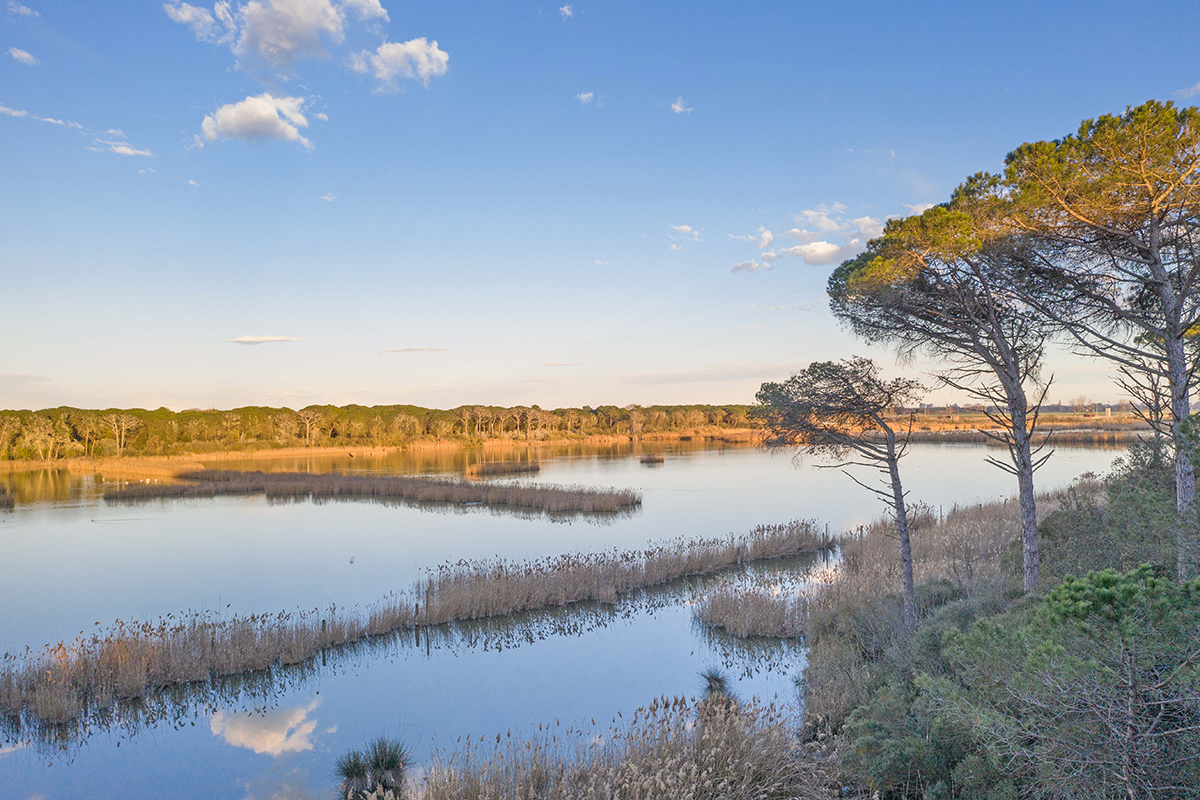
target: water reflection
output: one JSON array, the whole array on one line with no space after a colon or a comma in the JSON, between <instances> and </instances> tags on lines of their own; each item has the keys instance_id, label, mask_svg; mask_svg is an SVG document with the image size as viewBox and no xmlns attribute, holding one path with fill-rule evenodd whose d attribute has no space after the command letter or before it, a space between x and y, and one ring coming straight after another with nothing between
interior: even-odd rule
<instances>
[{"instance_id":1,"label":"water reflection","mask_svg":"<svg viewBox=\"0 0 1200 800\"><path fill-rule=\"evenodd\" d=\"M318 723L313 713L322 701L319 689L307 705L278 706L278 698L291 693L310 693L326 679L350 673L374 661L398 662L413 657L430 659L440 655L459 656L469 651L497 653L522 648L554 638L578 638L615 625L645 625L662 609L693 605L699 597L719 585L743 581L760 584L765 580L792 580L829 557L788 559L737 568L716 575L683 579L650 589L633 592L612 604L591 602L504 617L453 623L371 637L327 650L307 662L171 688L142 699L127 700L65 725L48 725L24 718L0 718L0 744L10 751L34 745L42 760L72 760L89 739L104 732L126 740L167 723L176 730L207 722L212 734L232 746L274 756L312 750ZM804 652L800 643L763 640L741 640L699 628L701 641L711 647L722 667L746 678L766 671L793 676L803 667Z\"/></svg>"},{"instance_id":2,"label":"water reflection","mask_svg":"<svg viewBox=\"0 0 1200 800\"><path fill-rule=\"evenodd\" d=\"M277 756L287 753L313 750L312 737L317 727L317 720L309 716L320 704L321 700L317 698L304 707L283 707L261 712L222 710L215 712L210 719L210 729L214 736L219 736L229 745L248 749L256 753Z\"/></svg>"}]
</instances>

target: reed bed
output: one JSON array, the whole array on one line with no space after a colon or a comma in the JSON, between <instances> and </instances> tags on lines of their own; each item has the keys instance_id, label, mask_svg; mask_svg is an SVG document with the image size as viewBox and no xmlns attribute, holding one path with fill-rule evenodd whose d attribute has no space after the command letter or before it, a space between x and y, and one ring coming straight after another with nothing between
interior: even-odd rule
<instances>
[{"instance_id":1,"label":"reed bed","mask_svg":"<svg viewBox=\"0 0 1200 800\"><path fill-rule=\"evenodd\" d=\"M466 475L480 477L489 477L501 475L524 474L537 474L541 468L537 462L521 461L493 461L491 462L481 462L469 465L465 470Z\"/></svg>"},{"instance_id":2,"label":"reed bed","mask_svg":"<svg viewBox=\"0 0 1200 800\"><path fill-rule=\"evenodd\" d=\"M802 637L807 616L807 599L799 587L791 587L786 583L772 580L748 584L725 584L706 594L695 607L693 612L695 619L704 625L721 630L735 637L743 639L756 637L786 639Z\"/></svg>"},{"instance_id":3,"label":"reed bed","mask_svg":"<svg viewBox=\"0 0 1200 800\"><path fill-rule=\"evenodd\" d=\"M633 489L597 489L577 486L523 485L508 483L482 483L429 477L327 474L300 472L248 472L225 470L203 470L179 474L179 484L132 484L104 492L105 501L124 502L169 498L208 497L219 495L265 495L272 499L397 499L422 503L474 504L533 508L552 513L601 513L622 511L641 504L641 495Z\"/></svg>"},{"instance_id":4,"label":"reed bed","mask_svg":"<svg viewBox=\"0 0 1200 800\"><path fill-rule=\"evenodd\" d=\"M645 454L640 459L640 463L648 465L660 465L665 463L665 457L660 454Z\"/></svg>"},{"instance_id":5,"label":"reed bed","mask_svg":"<svg viewBox=\"0 0 1200 800\"><path fill-rule=\"evenodd\" d=\"M413 784L410 796L419 800L508 800L512 798L536 798L540 800L612 800L617 797L644 800L748 800L829 798L837 795L830 788L836 777L834 759L816 747L799 742L788 714L772 706L732 702L726 699L693 701L661 698L638 710L628 723L614 721L607 730L563 730L558 724L530 738L499 735L495 740L465 740L453 752L436 752L422 782Z\"/></svg>"},{"instance_id":6,"label":"reed bed","mask_svg":"<svg viewBox=\"0 0 1200 800\"><path fill-rule=\"evenodd\" d=\"M9 490L5 484L0 483L0 508L13 508L15 501L14 495Z\"/></svg>"},{"instance_id":7,"label":"reed bed","mask_svg":"<svg viewBox=\"0 0 1200 800\"><path fill-rule=\"evenodd\" d=\"M500 617L587 601L614 602L623 594L691 576L707 575L744 563L797 556L829 549L832 541L811 521L798 521L780 525L760 526L740 537L679 539L647 550L558 556L520 563L503 560L465 561L443 565L416 582L409 592L389 595L362 613L331 609L223 618L203 613L168 617L153 623L116 623L113 627L35 651L0 656L0 713L46 724L59 724L110 708L122 700L145 697L165 688L302 663L328 649L343 647L369 637L462 621Z\"/></svg>"}]
</instances>

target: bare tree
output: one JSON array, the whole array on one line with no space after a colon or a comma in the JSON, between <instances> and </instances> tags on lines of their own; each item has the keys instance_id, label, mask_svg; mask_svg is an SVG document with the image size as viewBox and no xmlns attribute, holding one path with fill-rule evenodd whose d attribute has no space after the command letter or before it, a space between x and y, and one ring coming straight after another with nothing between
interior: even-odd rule
<instances>
[{"instance_id":1,"label":"bare tree","mask_svg":"<svg viewBox=\"0 0 1200 800\"><path fill-rule=\"evenodd\" d=\"M122 453L128 443L128 437L142 426L142 420L128 413L113 413L103 416L102 421L112 433L117 449L118 456Z\"/></svg>"},{"instance_id":2,"label":"bare tree","mask_svg":"<svg viewBox=\"0 0 1200 800\"><path fill-rule=\"evenodd\" d=\"M858 357L837 362L815 362L782 383L764 383L757 394L758 405L752 410L769 428L768 446L797 446L804 452L835 462L818 466L840 469L857 483L883 499L893 513L899 542L903 579L904 617L911 628L916 622L912 557L906 501L899 471L899 460L905 455L912 427L912 414L906 428L895 429L887 418L898 408L918 403L925 388L912 379L898 378L886 382L880 378L878 366L869 359ZM864 483L845 470L851 466L865 466L885 473L884 490Z\"/></svg>"},{"instance_id":3,"label":"bare tree","mask_svg":"<svg viewBox=\"0 0 1200 800\"><path fill-rule=\"evenodd\" d=\"M299 421L303 431L305 446L312 446L313 440L320 435L321 429L326 423L325 415L316 409L306 408L296 412L296 416Z\"/></svg>"},{"instance_id":4,"label":"bare tree","mask_svg":"<svg viewBox=\"0 0 1200 800\"><path fill-rule=\"evenodd\" d=\"M76 436L84 446L84 457L90 456L94 440L101 431L99 420L92 414L84 412L74 417L71 423Z\"/></svg>"},{"instance_id":5,"label":"bare tree","mask_svg":"<svg viewBox=\"0 0 1200 800\"><path fill-rule=\"evenodd\" d=\"M981 209L962 193L946 207L935 207L918 216L892 222L864 254L841 265L830 278L828 287L833 313L866 341L895 345L904 358L923 351L943 364L936 376L940 383L982 401L985 416L999 429L980 432L1006 446L1009 457L1005 462L988 456L987 461L1017 478L1021 514L1025 592L1038 590L1040 565L1034 473L1050 456L1033 443L1042 404L1050 383L1040 383L1040 366L1050 327L1009 289L1022 262L1020 242L1009 238L986 240L987 225L977 224ZM1035 400L1031 401L1027 389L1033 388Z\"/></svg>"}]
</instances>

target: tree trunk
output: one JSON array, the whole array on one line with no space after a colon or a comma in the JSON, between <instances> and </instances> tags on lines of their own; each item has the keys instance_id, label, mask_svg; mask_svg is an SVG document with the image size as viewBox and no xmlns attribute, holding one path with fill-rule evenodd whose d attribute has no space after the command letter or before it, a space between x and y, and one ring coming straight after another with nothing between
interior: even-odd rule
<instances>
[{"instance_id":1,"label":"tree trunk","mask_svg":"<svg viewBox=\"0 0 1200 800\"><path fill-rule=\"evenodd\" d=\"M911 629L916 627L915 593L914 585L912 553L905 501L898 466L898 458L895 453L894 435L888 432L888 468L892 486L894 508L900 547L903 587L904 618L906 626Z\"/></svg>"},{"instance_id":2,"label":"tree trunk","mask_svg":"<svg viewBox=\"0 0 1200 800\"><path fill-rule=\"evenodd\" d=\"M1191 461L1191 448L1183 427L1190 416L1190 400L1187 381L1188 367L1185 346L1182 337L1172 337L1166 342L1167 360L1172 418L1171 431L1175 454L1175 479L1179 517L1174 525L1177 550L1177 573L1180 580L1189 580L1196 576L1200 534L1191 528L1184 516L1193 503L1195 491L1195 476Z\"/></svg>"},{"instance_id":3,"label":"tree trunk","mask_svg":"<svg viewBox=\"0 0 1200 800\"><path fill-rule=\"evenodd\" d=\"M1009 411L1013 426L1011 432L1013 439L1013 459L1018 481L1018 496L1020 508L1022 531L1023 572L1023 589L1027 595L1037 591L1040 580L1040 558L1031 437L1027 425L1027 401L1022 390L1011 398Z\"/></svg>"}]
</instances>

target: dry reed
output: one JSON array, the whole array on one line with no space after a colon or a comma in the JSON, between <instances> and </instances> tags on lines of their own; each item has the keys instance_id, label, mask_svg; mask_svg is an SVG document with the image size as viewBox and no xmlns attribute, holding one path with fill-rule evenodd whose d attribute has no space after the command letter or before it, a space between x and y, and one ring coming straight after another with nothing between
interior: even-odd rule
<instances>
[{"instance_id":1,"label":"dry reed","mask_svg":"<svg viewBox=\"0 0 1200 800\"><path fill-rule=\"evenodd\" d=\"M787 714L773 706L735 703L662 698L638 710L627 724L615 722L606 730L564 730L557 724L533 737L497 736L495 742L469 739L452 752L436 752L422 782L414 785L411 795L419 800L507 800L511 798L537 798L541 800L746 800L830 798L836 794L828 788L836 776L834 760L814 747L802 745Z\"/></svg>"},{"instance_id":2,"label":"dry reed","mask_svg":"<svg viewBox=\"0 0 1200 800\"><path fill-rule=\"evenodd\" d=\"M107 491L104 496L107 501L138 501L163 498L208 497L219 495L264 495L274 499L382 499L391 498L422 503L474 504L534 508L553 513L600 513L621 511L641 504L641 495L633 490L544 485L523 485L508 483L482 483L429 477L327 474L299 472L246 472L226 470L204 470L179 474L180 484L134 484Z\"/></svg>"},{"instance_id":3,"label":"dry reed","mask_svg":"<svg viewBox=\"0 0 1200 800\"><path fill-rule=\"evenodd\" d=\"M760 527L741 537L682 539L641 551L555 556L521 564L503 560L463 561L442 566L418 581L410 592L390 595L363 613L347 613L338 609L220 618L210 614L172 615L155 623L117 623L110 629L18 655L6 653L0 660L0 715L22 715L40 723L59 724L110 708L121 700L147 696L161 689L304 662L322 652L374 636L455 622L504 616L587 601L615 602L620 595L686 577L711 574L743 563L792 557L829 548L830 542L813 522L796 522Z\"/></svg>"},{"instance_id":4,"label":"dry reed","mask_svg":"<svg viewBox=\"0 0 1200 800\"><path fill-rule=\"evenodd\" d=\"M805 597L796 591L789 591L788 584L774 580L753 584L725 584L706 594L694 608L694 617L704 625L722 630L735 637L798 638L803 635L807 612Z\"/></svg>"},{"instance_id":5,"label":"dry reed","mask_svg":"<svg viewBox=\"0 0 1200 800\"><path fill-rule=\"evenodd\" d=\"M541 468L537 462L521 461L492 461L472 464L466 467L465 474L478 477L488 477L500 475L521 474L537 474Z\"/></svg>"}]
</instances>

